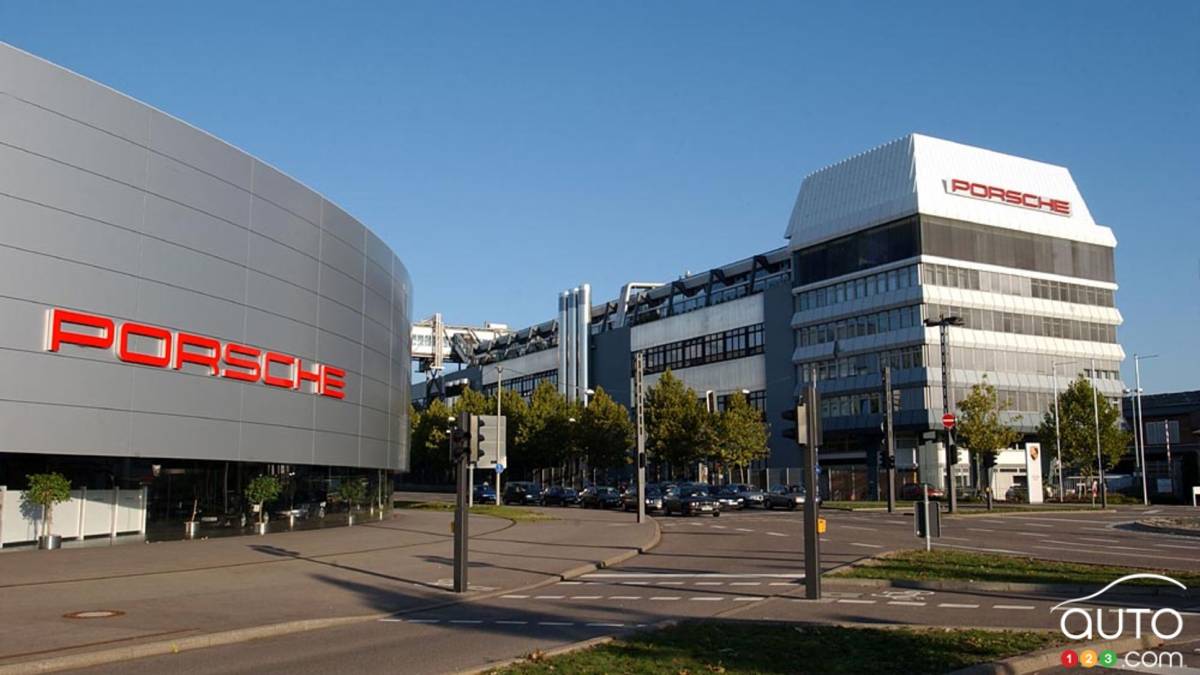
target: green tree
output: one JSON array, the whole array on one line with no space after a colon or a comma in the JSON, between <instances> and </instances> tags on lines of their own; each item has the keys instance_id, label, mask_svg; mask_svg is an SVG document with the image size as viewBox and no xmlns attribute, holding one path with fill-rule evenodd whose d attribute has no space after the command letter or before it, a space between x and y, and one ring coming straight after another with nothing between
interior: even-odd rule
<instances>
[{"instance_id":1,"label":"green tree","mask_svg":"<svg viewBox=\"0 0 1200 675\"><path fill-rule=\"evenodd\" d=\"M258 507L260 523L265 522L266 518L265 503L276 499L281 491L281 483L275 476L265 475L260 475L251 480L244 489L244 494L247 500Z\"/></svg>"},{"instance_id":2,"label":"green tree","mask_svg":"<svg viewBox=\"0 0 1200 675\"><path fill-rule=\"evenodd\" d=\"M973 385L967 397L957 403L959 415L955 430L957 439L961 444L981 457L985 466L990 468L999 452L1019 442L1022 437L1021 433L1001 420L1002 414L1011 408L1010 400L1000 400L996 388L986 381L986 376L981 383ZM984 471L985 483L990 488L990 471Z\"/></svg>"},{"instance_id":3,"label":"green tree","mask_svg":"<svg viewBox=\"0 0 1200 675\"><path fill-rule=\"evenodd\" d=\"M466 413L478 415L495 415L495 408L494 399L489 403L489 399L480 392L476 390L468 388L464 388L461 393L454 402L452 408L452 414L456 417L461 414Z\"/></svg>"},{"instance_id":4,"label":"green tree","mask_svg":"<svg viewBox=\"0 0 1200 675\"><path fill-rule=\"evenodd\" d=\"M1063 465L1077 469L1083 476L1092 476L1097 466L1096 433L1096 417L1094 405L1094 390L1090 382L1081 374L1058 398ZM1104 397L1098 397L1101 456L1106 471L1117 463L1126 450L1130 441L1130 434L1120 428L1120 411ZM1038 436L1044 447L1053 447L1056 439L1054 409L1052 404L1045 414L1038 430Z\"/></svg>"},{"instance_id":5,"label":"green tree","mask_svg":"<svg viewBox=\"0 0 1200 675\"><path fill-rule=\"evenodd\" d=\"M769 433L760 411L750 405L745 395L738 391L730 396L725 409L716 420L718 456L720 463L743 469L752 462L766 457L769 451L768 443Z\"/></svg>"},{"instance_id":6,"label":"green tree","mask_svg":"<svg viewBox=\"0 0 1200 675\"><path fill-rule=\"evenodd\" d=\"M712 455L715 446L713 425L704 404L699 399L695 391L686 387L668 368L653 386L647 387L645 396L646 402L645 421L648 439L648 450L658 459L677 467L683 467Z\"/></svg>"},{"instance_id":7,"label":"green tree","mask_svg":"<svg viewBox=\"0 0 1200 675\"><path fill-rule=\"evenodd\" d=\"M509 459L525 470L561 466L572 451L573 445L572 415L573 409L554 385L545 380L536 387L524 417L520 457Z\"/></svg>"},{"instance_id":8,"label":"green tree","mask_svg":"<svg viewBox=\"0 0 1200 675\"><path fill-rule=\"evenodd\" d=\"M525 436L525 420L528 410L528 405L522 396L512 389L504 389L501 393L501 414L506 418L506 454L510 456L521 456L523 452L522 444ZM493 396L488 399L489 414L495 414L496 406L496 400Z\"/></svg>"},{"instance_id":9,"label":"green tree","mask_svg":"<svg viewBox=\"0 0 1200 675\"><path fill-rule=\"evenodd\" d=\"M624 466L629 457L629 452L635 441L635 431L627 410L615 401L601 388L597 387L594 395L590 400L588 406L582 410L576 432L578 448L589 467L604 469Z\"/></svg>"},{"instance_id":10,"label":"green tree","mask_svg":"<svg viewBox=\"0 0 1200 675\"><path fill-rule=\"evenodd\" d=\"M60 473L54 472L37 474L27 475L28 487L23 494L23 500L33 505L40 507L41 519L41 536L49 536L51 532L53 507L58 503L65 502L70 499L70 481Z\"/></svg>"},{"instance_id":11,"label":"green tree","mask_svg":"<svg viewBox=\"0 0 1200 675\"><path fill-rule=\"evenodd\" d=\"M435 399L422 412L412 408L410 412L412 467L414 472L426 478L439 482L448 480L451 469L447 429L450 425L451 411L442 400Z\"/></svg>"}]
</instances>

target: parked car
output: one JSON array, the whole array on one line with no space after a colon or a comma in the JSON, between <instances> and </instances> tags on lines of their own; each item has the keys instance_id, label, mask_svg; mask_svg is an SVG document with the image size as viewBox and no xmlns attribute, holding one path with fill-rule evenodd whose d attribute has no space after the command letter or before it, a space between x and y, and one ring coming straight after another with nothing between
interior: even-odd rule
<instances>
[{"instance_id":1,"label":"parked car","mask_svg":"<svg viewBox=\"0 0 1200 675\"><path fill-rule=\"evenodd\" d=\"M502 500L504 504L527 505L540 505L542 502L542 489L536 484L531 482L519 481L508 482L504 489Z\"/></svg>"},{"instance_id":2,"label":"parked car","mask_svg":"<svg viewBox=\"0 0 1200 675\"><path fill-rule=\"evenodd\" d=\"M747 508L754 507L765 508L766 496L765 492L754 487L748 484L731 484L725 487L738 491L736 492L743 500L743 506Z\"/></svg>"},{"instance_id":3,"label":"parked car","mask_svg":"<svg viewBox=\"0 0 1200 675\"><path fill-rule=\"evenodd\" d=\"M745 500L734 486L726 486L716 489L712 496L717 500L720 505L722 510L739 510L743 508L745 504Z\"/></svg>"},{"instance_id":4,"label":"parked car","mask_svg":"<svg viewBox=\"0 0 1200 675\"><path fill-rule=\"evenodd\" d=\"M496 497L495 489L489 483L482 483L477 485L476 485L473 491L473 498L475 502L495 503Z\"/></svg>"},{"instance_id":5,"label":"parked car","mask_svg":"<svg viewBox=\"0 0 1200 675\"><path fill-rule=\"evenodd\" d=\"M900 491L900 498L906 500L923 500L921 488L921 484L913 483L908 483L903 485ZM930 499L937 499L945 497L942 489L926 485L926 492Z\"/></svg>"},{"instance_id":6,"label":"parked car","mask_svg":"<svg viewBox=\"0 0 1200 675\"><path fill-rule=\"evenodd\" d=\"M555 486L546 490L542 497L542 503L546 506L568 506L580 504L580 498L579 494L575 489L561 486Z\"/></svg>"},{"instance_id":7,"label":"parked car","mask_svg":"<svg viewBox=\"0 0 1200 675\"><path fill-rule=\"evenodd\" d=\"M781 508L794 509L805 504L806 500L806 489L801 485L781 485L773 487L767 494L766 501L767 509ZM822 499L818 495L817 504L821 503Z\"/></svg>"},{"instance_id":8,"label":"parked car","mask_svg":"<svg viewBox=\"0 0 1200 675\"><path fill-rule=\"evenodd\" d=\"M580 498L580 505L584 508L620 508L622 504L620 493L614 487L602 486L593 486L584 490Z\"/></svg>"},{"instance_id":9,"label":"parked car","mask_svg":"<svg viewBox=\"0 0 1200 675\"><path fill-rule=\"evenodd\" d=\"M667 516L677 513L681 515L706 515L719 516L721 508L719 503L713 497L708 494L707 486L697 485L683 485L669 490L664 500L664 510Z\"/></svg>"},{"instance_id":10,"label":"parked car","mask_svg":"<svg viewBox=\"0 0 1200 675\"><path fill-rule=\"evenodd\" d=\"M1019 485L1015 485L1007 489L1005 496L1005 501L1012 502L1020 502L1024 503L1028 502L1028 488L1025 486Z\"/></svg>"},{"instance_id":11,"label":"parked car","mask_svg":"<svg viewBox=\"0 0 1200 675\"><path fill-rule=\"evenodd\" d=\"M664 495L658 486L651 484L646 485L645 512L662 511L664 507L663 503L664 499ZM637 511L638 495L636 488L632 488L625 493L622 497L622 506L625 511Z\"/></svg>"}]
</instances>

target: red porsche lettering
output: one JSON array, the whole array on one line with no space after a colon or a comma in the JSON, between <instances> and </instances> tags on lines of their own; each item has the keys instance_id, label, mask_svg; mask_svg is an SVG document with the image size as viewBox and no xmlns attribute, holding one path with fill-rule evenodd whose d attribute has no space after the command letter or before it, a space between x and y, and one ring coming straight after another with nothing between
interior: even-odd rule
<instances>
[{"instance_id":1,"label":"red porsche lettering","mask_svg":"<svg viewBox=\"0 0 1200 675\"><path fill-rule=\"evenodd\" d=\"M1007 204L1067 216L1071 215L1070 202L1058 199L1045 198L1037 194L1024 192L955 178L947 181L947 191L952 194L991 201L997 201Z\"/></svg>"}]
</instances>

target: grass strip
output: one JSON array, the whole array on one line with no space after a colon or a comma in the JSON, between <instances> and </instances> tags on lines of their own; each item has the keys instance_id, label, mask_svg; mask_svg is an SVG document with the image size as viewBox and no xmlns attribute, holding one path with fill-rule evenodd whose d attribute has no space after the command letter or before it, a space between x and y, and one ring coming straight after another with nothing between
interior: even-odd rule
<instances>
[{"instance_id":1,"label":"grass strip","mask_svg":"<svg viewBox=\"0 0 1200 675\"><path fill-rule=\"evenodd\" d=\"M808 673L862 675L945 672L1033 651L1059 643L1064 639L1050 632L955 629L891 629L803 626L726 622L692 622L641 634L581 651L548 658L532 653L529 661L491 672L506 675L569 673L696 675L705 673L744 674L785 674Z\"/></svg>"},{"instance_id":2,"label":"grass strip","mask_svg":"<svg viewBox=\"0 0 1200 675\"><path fill-rule=\"evenodd\" d=\"M939 550L929 551L911 550L883 556L868 564L836 571L833 576L890 580L927 581L938 580L1089 585L1104 585L1124 575L1139 572L1155 572L1167 575L1191 587L1200 582L1200 573L1054 561L1002 554ZM1126 583L1148 585L1163 585L1155 580L1137 579Z\"/></svg>"}]
</instances>

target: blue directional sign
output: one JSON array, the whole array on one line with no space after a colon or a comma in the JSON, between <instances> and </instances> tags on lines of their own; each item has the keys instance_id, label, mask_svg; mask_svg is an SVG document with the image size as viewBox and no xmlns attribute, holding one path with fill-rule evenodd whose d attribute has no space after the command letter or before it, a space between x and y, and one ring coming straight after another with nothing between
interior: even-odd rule
<instances>
[{"instance_id":1,"label":"blue directional sign","mask_svg":"<svg viewBox=\"0 0 1200 675\"><path fill-rule=\"evenodd\" d=\"M505 468L503 464L502 463L498 463L496 464L495 465L495 470L497 474L503 473L503 472Z\"/></svg>"}]
</instances>

